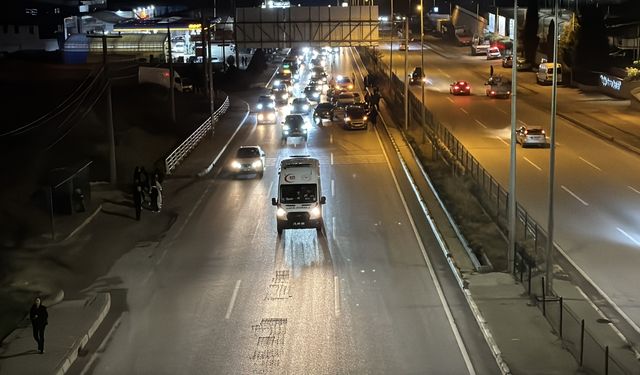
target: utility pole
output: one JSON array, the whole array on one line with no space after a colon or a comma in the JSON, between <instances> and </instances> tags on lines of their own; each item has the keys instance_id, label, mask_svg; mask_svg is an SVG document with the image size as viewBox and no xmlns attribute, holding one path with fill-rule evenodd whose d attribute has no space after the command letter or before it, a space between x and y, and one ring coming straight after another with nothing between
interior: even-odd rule
<instances>
[{"instance_id":1,"label":"utility pole","mask_svg":"<svg viewBox=\"0 0 640 375\"><path fill-rule=\"evenodd\" d=\"M517 73L518 41L518 1L514 0L514 35L512 53L512 68L511 75L512 79L511 96L511 122L510 155L509 185L508 206L508 243L507 260L508 272L514 273L514 265L516 242L516 173L517 169L516 150L517 102Z\"/></svg>"},{"instance_id":2,"label":"utility pole","mask_svg":"<svg viewBox=\"0 0 640 375\"><path fill-rule=\"evenodd\" d=\"M115 145L115 133L113 121L113 113L112 100L111 83L108 69L107 58L107 39L118 38L122 37L119 33L118 35L96 34L86 34L90 38L100 38L102 41L102 50L103 54L102 59L103 71L106 81L106 88L107 94L106 98L107 104L107 128L109 147L109 167L110 183L114 186L117 182L117 169Z\"/></svg>"},{"instance_id":3,"label":"utility pole","mask_svg":"<svg viewBox=\"0 0 640 375\"><path fill-rule=\"evenodd\" d=\"M556 126L558 70L557 62L558 48L558 15L559 11L558 0L554 0L554 34L553 57L552 93L550 134L549 181L548 194L549 198L548 203L548 225L547 232L548 236L546 250L546 269L545 290L551 294L553 286L553 249L554 227L554 196L555 174L555 153L556 149L555 144Z\"/></svg>"},{"instance_id":4,"label":"utility pole","mask_svg":"<svg viewBox=\"0 0 640 375\"><path fill-rule=\"evenodd\" d=\"M214 126L215 126L214 120L215 104L215 90L213 80L213 74L212 63L210 60L208 66L209 83L209 87L210 97L209 95L210 103L210 107L211 129L211 137L213 137L215 132ZM210 51L211 45L211 31L212 23L208 23L207 32L207 47ZM215 31L214 33L214 40L215 38Z\"/></svg>"},{"instance_id":5,"label":"utility pole","mask_svg":"<svg viewBox=\"0 0 640 375\"><path fill-rule=\"evenodd\" d=\"M422 124L423 130L426 123L426 119L425 86L426 74L424 64L424 11L423 0L420 0L420 32L421 54L421 65L422 73L423 77L421 77L421 114Z\"/></svg>"},{"instance_id":6,"label":"utility pole","mask_svg":"<svg viewBox=\"0 0 640 375\"><path fill-rule=\"evenodd\" d=\"M408 17L405 17L405 33L404 38L406 47L404 57L405 58L404 63L404 81L405 113L405 130L408 130L409 126L409 92L408 88L409 84L408 69L408 61L409 39L409 31L408 24L409 20Z\"/></svg>"},{"instance_id":7,"label":"utility pole","mask_svg":"<svg viewBox=\"0 0 640 375\"><path fill-rule=\"evenodd\" d=\"M170 27L168 24L167 29L168 56L170 78L170 101L171 119L174 124L176 122L175 99L175 82L173 64L172 60L171 37L170 31Z\"/></svg>"},{"instance_id":8,"label":"utility pole","mask_svg":"<svg viewBox=\"0 0 640 375\"><path fill-rule=\"evenodd\" d=\"M390 51L390 61L389 68L390 70L389 75L389 79L391 87L393 87L393 41L395 33L395 28L394 5L394 0L391 0L390 5L390 9L391 15L390 13L391 23L391 28Z\"/></svg>"}]
</instances>

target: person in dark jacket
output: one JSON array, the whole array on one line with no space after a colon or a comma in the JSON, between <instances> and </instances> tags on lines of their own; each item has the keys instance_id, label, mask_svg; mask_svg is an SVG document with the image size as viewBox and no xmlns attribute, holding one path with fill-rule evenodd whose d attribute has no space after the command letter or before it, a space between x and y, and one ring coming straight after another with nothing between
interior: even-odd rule
<instances>
[{"instance_id":1,"label":"person in dark jacket","mask_svg":"<svg viewBox=\"0 0 640 375\"><path fill-rule=\"evenodd\" d=\"M33 336L37 343L39 353L42 354L44 353L44 334L45 328L48 323L48 315L46 307L42 305L40 297L37 297L34 302L31 308L30 313L30 319L32 324L33 330Z\"/></svg>"},{"instance_id":2,"label":"person in dark jacket","mask_svg":"<svg viewBox=\"0 0 640 375\"><path fill-rule=\"evenodd\" d=\"M135 187L134 185L133 198L133 202L135 210L136 220L139 221L141 216L143 197L142 187L140 185L136 185Z\"/></svg>"}]
</instances>

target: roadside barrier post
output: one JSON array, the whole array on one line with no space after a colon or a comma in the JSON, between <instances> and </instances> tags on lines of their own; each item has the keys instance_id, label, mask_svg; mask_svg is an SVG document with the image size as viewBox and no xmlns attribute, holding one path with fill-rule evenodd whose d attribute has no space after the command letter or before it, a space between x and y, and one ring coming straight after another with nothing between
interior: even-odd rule
<instances>
[{"instance_id":1,"label":"roadside barrier post","mask_svg":"<svg viewBox=\"0 0 640 375\"><path fill-rule=\"evenodd\" d=\"M559 333L561 340L563 337L563 297L560 297L559 300L560 311L559 312Z\"/></svg>"},{"instance_id":2,"label":"roadside barrier post","mask_svg":"<svg viewBox=\"0 0 640 375\"><path fill-rule=\"evenodd\" d=\"M583 365L584 343L584 341L585 322L583 318L581 321L581 329L580 344L580 348L579 363L582 368Z\"/></svg>"}]
</instances>

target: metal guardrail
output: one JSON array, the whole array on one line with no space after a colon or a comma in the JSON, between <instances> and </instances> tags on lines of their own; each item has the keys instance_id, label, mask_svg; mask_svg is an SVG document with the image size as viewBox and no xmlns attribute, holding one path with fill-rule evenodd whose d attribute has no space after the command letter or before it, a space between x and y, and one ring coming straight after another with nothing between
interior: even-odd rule
<instances>
[{"instance_id":1,"label":"metal guardrail","mask_svg":"<svg viewBox=\"0 0 640 375\"><path fill-rule=\"evenodd\" d=\"M230 105L228 96L227 95L222 105L200 126L175 149L165 158L165 174L170 175L173 171L190 153L200 142L212 127L212 119L214 124L218 121L221 116L225 114Z\"/></svg>"}]
</instances>

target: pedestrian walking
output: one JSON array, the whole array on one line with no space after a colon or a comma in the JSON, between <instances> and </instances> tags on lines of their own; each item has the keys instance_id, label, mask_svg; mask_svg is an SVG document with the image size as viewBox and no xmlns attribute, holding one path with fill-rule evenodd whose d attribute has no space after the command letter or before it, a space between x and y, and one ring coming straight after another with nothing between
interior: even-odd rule
<instances>
[{"instance_id":1,"label":"pedestrian walking","mask_svg":"<svg viewBox=\"0 0 640 375\"><path fill-rule=\"evenodd\" d=\"M140 167L140 185L145 193L149 193L150 185L149 176L147 172L144 167Z\"/></svg>"},{"instance_id":2,"label":"pedestrian walking","mask_svg":"<svg viewBox=\"0 0 640 375\"><path fill-rule=\"evenodd\" d=\"M133 197L133 201L135 212L137 222L138 221L140 220L141 216L143 197L142 186L140 185L134 185Z\"/></svg>"},{"instance_id":3,"label":"pedestrian walking","mask_svg":"<svg viewBox=\"0 0 640 375\"><path fill-rule=\"evenodd\" d=\"M44 354L44 334L45 328L48 323L48 315L46 307L42 305L40 297L36 297L32 306L30 310L30 319L32 324L33 330L33 336L37 343L37 349L40 354Z\"/></svg>"}]
</instances>

